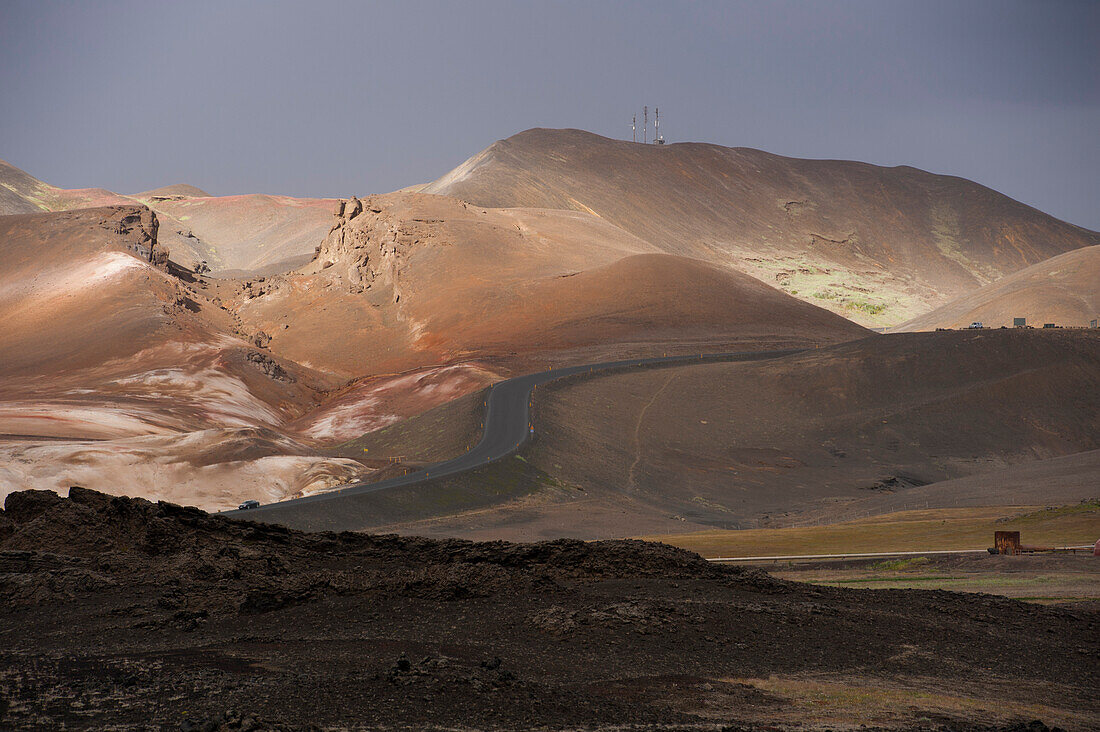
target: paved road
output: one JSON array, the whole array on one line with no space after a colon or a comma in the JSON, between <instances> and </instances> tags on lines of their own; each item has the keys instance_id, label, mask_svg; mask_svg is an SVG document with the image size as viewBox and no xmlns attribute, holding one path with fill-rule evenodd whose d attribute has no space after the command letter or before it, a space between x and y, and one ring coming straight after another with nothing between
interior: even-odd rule
<instances>
[{"instance_id":1,"label":"paved road","mask_svg":"<svg viewBox=\"0 0 1100 732\"><path fill-rule=\"evenodd\" d=\"M537 386L558 379L574 375L649 366L673 365L720 361L759 360L798 353L801 349L723 353L635 359L561 368L513 378L495 384L489 391L482 439L472 450L458 457L432 465L420 471L377 482L360 482L319 494L266 505L256 509L226 511L222 515L256 521L301 525L302 514L316 514L320 504L326 504L326 515L339 511L340 504L361 495L454 475L475 469L513 454L531 436L530 407L533 389Z\"/></svg>"}]
</instances>

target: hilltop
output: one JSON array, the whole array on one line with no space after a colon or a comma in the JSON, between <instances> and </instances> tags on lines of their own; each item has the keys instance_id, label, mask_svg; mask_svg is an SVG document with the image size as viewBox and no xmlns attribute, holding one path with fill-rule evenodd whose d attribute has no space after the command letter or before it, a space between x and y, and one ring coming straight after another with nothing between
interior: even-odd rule
<instances>
[{"instance_id":1,"label":"hilltop","mask_svg":"<svg viewBox=\"0 0 1100 732\"><path fill-rule=\"evenodd\" d=\"M497 142L424 188L422 192L451 195L481 206L554 208L588 212L620 227L668 253L695 257L745 272L803 299L867 325L892 325L909 320L985 284L1066 251L1100 243L1100 234L1065 223L973 182L905 167L886 168L859 162L786 158L757 150L698 143L647 145L610 139L579 130L532 129Z\"/></svg>"}]
</instances>

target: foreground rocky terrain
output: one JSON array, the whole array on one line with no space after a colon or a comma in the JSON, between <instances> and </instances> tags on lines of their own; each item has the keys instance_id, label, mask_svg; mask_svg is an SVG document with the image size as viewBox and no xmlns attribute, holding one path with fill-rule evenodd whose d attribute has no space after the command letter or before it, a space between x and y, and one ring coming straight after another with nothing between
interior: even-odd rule
<instances>
[{"instance_id":1,"label":"foreground rocky terrain","mask_svg":"<svg viewBox=\"0 0 1100 732\"><path fill-rule=\"evenodd\" d=\"M66 500L44 490L9 494L0 526L0 727L31 729L58 727L224 729L295 727L426 729L673 729L836 728L858 723L889 729L1046 729L1041 722L1085 730L1100 721L1097 611L1091 608L1048 608L998 598L941 592L841 590L780 581L756 570L709 564L696 555L656 543L559 541L525 545L346 534L303 534L275 526L235 522L193 509L73 488Z\"/></svg>"}]
</instances>

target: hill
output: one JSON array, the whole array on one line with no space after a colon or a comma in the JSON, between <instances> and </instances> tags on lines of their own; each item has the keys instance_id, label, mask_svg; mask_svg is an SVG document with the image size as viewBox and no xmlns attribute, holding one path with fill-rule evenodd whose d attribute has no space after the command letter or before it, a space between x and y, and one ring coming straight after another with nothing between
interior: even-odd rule
<instances>
[{"instance_id":1,"label":"hill","mask_svg":"<svg viewBox=\"0 0 1100 732\"><path fill-rule=\"evenodd\" d=\"M697 260L661 253L656 247L592 215L565 211L479 209L452 198L411 193L376 196L338 206L332 229L312 263L293 273L272 277L245 289L230 303L249 330L266 333L273 353L348 377L409 370L427 365L473 360L492 363L497 369L522 371L549 363L586 363L628 354L727 349L730 344L835 342L867 335L865 330L824 310L800 302L749 277Z\"/></svg>"},{"instance_id":2,"label":"hill","mask_svg":"<svg viewBox=\"0 0 1100 732\"><path fill-rule=\"evenodd\" d=\"M157 212L162 224L164 242L175 252L178 261L190 267L201 261L206 261L211 273L219 277L239 277L262 276L289 271L308 262L329 229L333 199L308 199L256 194L217 197L201 196L158 195L154 193L141 199Z\"/></svg>"},{"instance_id":3,"label":"hill","mask_svg":"<svg viewBox=\"0 0 1100 732\"><path fill-rule=\"evenodd\" d=\"M320 489L370 473L361 463L324 457L275 430L314 406L323 392L337 383L296 364L279 360L245 341L231 314L217 305L208 285L170 263L158 241L158 221L148 208L132 205L65 212L0 217L0 354L0 495L32 485L65 492L71 484L213 506L237 505L242 491L266 497L266 501Z\"/></svg>"},{"instance_id":4,"label":"hill","mask_svg":"<svg viewBox=\"0 0 1100 732\"><path fill-rule=\"evenodd\" d=\"M562 535L585 538L784 525L810 520L844 520L852 515L908 509L1035 502L1035 491L1009 487L1000 468L1040 466L1036 461L1100 449L1100 334L1088 331L999 331L901 334L870 338L766 361L688 365L570 379L539 388L535 403L535 438L522 456L543 478L524 478L494 507L444 515L425 503L421 521L388 518L380 511L363 527L475 538L535 539ZM1044 460L1056 479L1043 480L1045 502L1080 501L1087 470L1067 473L1063 462ZM415 443L405 436L403 454L416 461ZM451 495L449 487L425 488L425 495ZM357 507L360 516L372 515L366 505Z\"/></svg>"},{"instance_id":5,"label":"hill","mask_svg":"<svg viewBox=\"0 0 1100 732\"><path fill-rule=\"evenodd\" d=\"M191 185L177 184L127 196L99 188L81 189L62 189L43 182L4 161L0 161L0 215L62 211L120 205L146 205L159 215L161 247L172 251L176 262L192 268L205 261L210 272L222 276L260 276L288 271L309 261L318 243L326 233L333 201L325 199L299 199L285 196L249 195L214 197Z\"/></svg>"},{"instance_id":6,"label":"hill","mask_svg":"<svg viewBox=\"0 0 1100 732\"><path fill-rule=\"evenodd\" d=\"M743 271L803 299L865 324L892 325L911 319L987 283L1061 253L1100 242L1100 234L1067 224L971 181L905 167L887 168L856 162L786 158L756 150L695 143L647 145L609 139L578 130L533 129L498 142L422 189L424 193L448 194L486 207L534 207L586 211L626 230L667 253L695 257Z\"/></svg>"},{"instance_id":7,"label":"hill","mask_svg":"<svg viewBox=\"0 0 1100 732\"><path fill-rule=\"evenodd\" d=\"M1100 246L1091 246L1065 253L1005 277L897 327L898 331L933 330L937 328L963 328L975 321L983 322L986 327L1012 326L1014 318L1024 317L1029 325L1040 327L1045 323L1054 323L1061 326L1084 327L1100 316Z\"/></svg>"},{"instance_id":8,"label":"hill","mask_svg":"<svg viewBox=\"0 0 1100 732\"><path fill-rule=\"evenodd\" d=\"M324 208L324 238L307 266L290 273L258 278L203 277L169 258L157 213L138 205L0 217L0 315L6 323L0 344L0 494L31 484L64 490L72 484L226 509L248 496L265 502L321 490L369 475L387 463L322 454L317 445L348 440L481 388L499 377L552 363L581 363L623 354L834 342L867 335L861 327L737 274L700 261L655 252L652 246L590 215L556 211L474 209L456 199L409 194L378 197L340 204L337 217ZM255 253L283 219L277 213L300 206L315 212L321 204L251 197L243 203L208 197L157 202L240 226L245 233L263 226L246 213L266 204L276 224L240 251Z\"/></svg>"},{"instance_id":9,"label":"hill","mask_svg":"<svg viewBox=\"0 0 1100 732\"><path fill-rule=\"evenodd\" d=\"M47 211L57 211L133 203L127 197L99 188L73 189L61 189L43 182L5 161L0 160L0 215L6 215Z\"/></svg>"},{"instance_id":10,"label":"hill","mask_svg":"<svg viewBox=\"0 0 1100 732\"><path fill-rule=\"evenodd\" d=\"M201 197L211 197L211 194L207 193L198 187L188 184L175 184L161 187L133 195L132 198L143 199L163 198L182 197L186 198Z\"/></svg>"}]
</instances>

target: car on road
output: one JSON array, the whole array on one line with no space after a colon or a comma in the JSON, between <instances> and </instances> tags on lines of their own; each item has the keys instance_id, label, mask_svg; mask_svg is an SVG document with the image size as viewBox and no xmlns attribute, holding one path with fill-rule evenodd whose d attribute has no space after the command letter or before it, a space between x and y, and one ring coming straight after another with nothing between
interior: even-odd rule
<instances>
[{"instance_id":1,"label":"car on road","mask_svg":"<svg viewBox=\"0 0 1100 732\"><path fill-rule=\"evenodd\" d=\"M968 329L984 329L984 324L980 321L973 321L968 327Z\"/></svg>"},{"instance_id":2,"label":"car on road","mask_svg":"<svg viewBox=\"0 0 1100 732\"><path fill-rule=\"evenodd\" d=\"M245 501L238 506L238 510L245 510L257 508L261 505L259 501L250 499Z\"/></svg>"}]
</instances>

